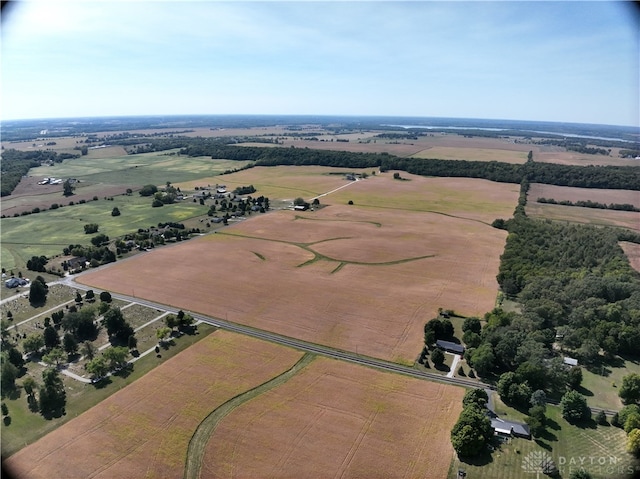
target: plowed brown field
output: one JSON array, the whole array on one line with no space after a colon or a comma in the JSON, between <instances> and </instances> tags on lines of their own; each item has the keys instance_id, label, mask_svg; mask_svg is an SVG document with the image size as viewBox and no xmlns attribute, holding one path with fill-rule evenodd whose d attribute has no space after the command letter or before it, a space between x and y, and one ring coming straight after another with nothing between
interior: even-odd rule
<instances>
[{"instance_id":1,"label":"plowed brown field","mask_svg":"<svg viewBox=\"0 0 640 479\"><path fill-rule=\"evenodd\" d=\"M549 185L536 183L532 183L528 193L528 200L534 202L539 198L553 199L559 202L564 200L573 202L580 201L591 201L606 204L631 204L640 209L640 191L608 189L580 188L574 187Z\"/></svg>"},{"instance_id":2,"label":"plowed brown field","mask_svg":"<svg viewBox=\"0 0 640 479\"><path fill-rule=\"evenodd\" d=\"M155 251L82 276L79 280L94 287L138 296L190 310L302 339L390 360L412 363L422 347L424 323L436 315L438 307L454 310L466 315L481 314L493 308L498 287L495 279L506 233L481 222L498 217L509 217L518 194L505 186L482 181L475 193L475 204L460 204L460 196L472 198L474 191L459 192L433 207L449 212L444 214L402 210L402 203L385 209L386 198L375 197L374 181L365 180L344 189L358 194L372 203L370 207L332 206L313 212L280 211L254 217L212 235ZM395 181L416 193L406 193L407 208L428 207L428 200L420 196L415 183ZM483 193L489 184L502 193L500 202ZM473 180L467 180L466 186L474 185ZM458 211L463 217L453 217Z\"/></svg>"},{"instance_id":3,"label":"plowed brown field","mask_svg":"<svg viewBox=\"0 0 640 479\"><path fill-rule=\"evenodd\" d=\"M94 478L113 479L153 477L168 478L182 477L189 440L199 423L214 409L231 398L266 381L290 368L303 354L297 351L246 337L219 331L199 342L83 414L7 459L4 465L16 478Z\"/></svg>"},{"instance_id":4,"label":"plowed brown field","mask_svg":"<svg viewBox=\"0 0 640 479\"><path fill-rule=\"evenodd\" d=\"M462 388L417 380L322 358L318 358L286 383L238 407L219 424L207 446L201 476L208 478L252 477L305 478L446 478L453 452L449 439L449 433L461 409Z\"/></svg>"}]
</instances>

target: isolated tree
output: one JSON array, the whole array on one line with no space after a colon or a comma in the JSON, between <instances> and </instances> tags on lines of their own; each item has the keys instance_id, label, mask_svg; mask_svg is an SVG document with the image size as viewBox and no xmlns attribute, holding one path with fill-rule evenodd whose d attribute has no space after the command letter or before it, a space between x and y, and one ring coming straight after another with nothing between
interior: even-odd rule
<instances>
[{"instance_id":1,"label":"isolated tree","mask_svg":"<svg viewBox=\"0 0 640 479\"><path fill-rule=\"evenodd\" d=\"M533 436L539 437L544 432L546 423L546 417L545 412L546 408L543 406L533 406L529 411L529 416L524 420L529 426Z\"/></svg>"},{"instance_id":2,"label":"isolated tree","mask_svg":"<svg viewBox=\"0 0 640 479\"><path fill-rule=\"evenodd\" d=\"M104 315L103 322L107 329L107 332L110 337L114 338L123 343L127 341L129 337L133 334L133 329L124 318L124 317L120 308L110 308Z\"/></svg>"},{"instance_id":3,"label":"isolated tree","mask_svg":"<svg viewBox=\"0 0 640 479\"><path fill-rule=\"evenodd\" d=\"M53 327L49 326L44 329L43 336L45 345L48 349L57 347L60 343L60 339L56 330Z\"/></svg>"},{"instance_id":4,"label":"isolated tree","mask_svg":"<svg viewBox=\"0 0 640 479\"><path fill-rule=\"evenodd\" d=\"M622 383L621 387L619 391L619 396L624 404L631 404L640 402L640 374L636 373L631 373L623 377Z\"/></svg>"},{"instance_id":5,"label":"isolated tree","mask_svg":"<svg viewBox=\"0 0 640 479\"><path fill-rule=\"evenodd\" d=\"M44 281L40 281L36 279L31 283L29 293L29 302L33 305L41 305L45 303L48 292L48 287ZM40 278L40 276L37 277Z\"/></svg>"},{"instance_id":6,"label":"isolated tree","mask_svg":"<svg viewBox=\"0 0 640 479\"><path fill-rule=\"evenodd\" d=\"M431 360L436 367L441 366L444 362L445 358L444 354L441 349L437 348L436 348L432 351L431 356Z\"/></svg>"},{"instance_id":7,"label":"isolated tree","mask_svg":"<svg viewBox=\"0 0 640 479\"><path fill-rule=\"evenodd\" d=\"M102 302L109 303L112 301L112 297L110 293L106 291L104 291L100 293L99 297Z\"/></svg>"},{"instance_id":8,"label":"isolated tree","mask_svg":"<svg viewBox=\"0 0 640 479\"><path fill-rule=\"evenodd\" d=\"M106 376L109 370L107 363L104 357L100 356L94 358L86 364L86 368L87 372L91 375L92 380L97 380L102 378Z\"/></svg>"},{"instance_id":9,"label":"isolated tree","mask_svg":"<svg viewBox=\"0 0 640 479\"><path fill-rule=\"evenodd\" d=\"M0 410L1 410L3 416L7 416L9 413L8 408L5 402L2 402L0 406Z\"/></svg>"},{"instance_id":10,"label":"isolated tree","mask_svg":"<svg viewBox=\"0 0 640 479\"><path fill-rule=\"evenodd\" d=\"M567 385L572 389L577 389L581 384L583 378L582 369L578 366L574 366L568 371L567 378Z\"/></svg>"},{"instance_id":11,"label":"isolated tree","mask_svg":"<svg viewBox=\"0 0 640 479\"><path fill-rule=\"evenodd\" d=\"M615 427L621 427L621 424L619 418L619 414L617 411L612 417L610 424Z\"/></svg>"},{"instance_id":12,"label":"isolated tree","mask_svg":"<svg viewBox=\"0 0 640 479\"><path fill-rule=\"evenodd\" d=\"M95 294L93 290L91 289L86 291L85 298L88 301L90 301L95 299Z\"/></svg>"},{"instance_id":13,"label":"isolated tree","mask_svg":"<svg viewBox=\"0 0 640 479\"><path fill-rule=\"evenodd\" d=\"M70 356L76 354L78 350L78 344L74 336L69 333L65 333L63 337L63 347L65 352Z\"/></svg>"},{"instance_id":14,"label":"isolated tree","mask_svg":"<svg viewBox=\"0 0 640 479\"><path fill-rule=\"evenodd\" d=\"M51 349L48 353L44 355L42 359L46 364L57 366L65 360L67 356L65 352L60 348L56 347Z\"/></svg>"},{"instance_id":15,"label":"isolated tree","mask_svg":"<svg viewBox=\"0 0 640 479\"><path fill-rule=\"evenodd\" d=\"M139 190L139 194L142 196L151 196L155 194L158 191L157 186L153 185L145 185Z\"/></svg>"},{"instance_id":16,"label":"isolated tree","mask_svg":"<svg viewBox=\"0 0 640 479\"><path fill-rule=\"evenodd\" d=\"M590 417L591 412L587 405L586 398L574 390L571 390L564 394L561 400L560 405L562 412L562 416L569 422L575 422L587 419Z\"/></svg>"},{"instance_id":17,"label":"isolated tree","mask_svg":"<svg viewBox=\"0 0 640 479\"><path fill-rule=\"evenodd\" d=\"M474 404L471 404L463 409L458 420L451 431L451 441L454 448L458 455L464 457L472 457L481 453L493 436L493 431L490 420L485 413L484 409Z\"/></svg>"},{"instance_id":18,"label":"isolated tree","mask_svg":"<svg viewBox=\"0 0 640 479\"><path fill-rule=\"evenodd\" d=\"M297 197L296 199L295 197L294 204L296 206L301 206L305 204L306 203L304 199L301 197Z\"/></svg>"},{"instance_id":19,"label":"isolated tree","mask_svg":"<svg viewBox=\"0 0 640 479\"><path fill-rule=\"evenodd\" d=\"M40 389L39 395L40 411L45 418L61 415L66 403L66 394L62 380L57 370L52 368L47 368L42 372L43 381L43 385Z\"/></svg>"},{"instance_id":20,"label":"isolated tree","mask_svg":"<svg viewBox=\"0 0 640 479\"><path fill-rule=\"evenodd\" d=\"M601 409L596 415L595 420L597 424L602 425L606 425L608 424L606 416L606 414Z\"/></svg>"},{"instance_id":21,"label":"isolated tree","mask_svg":"<svg viewBox=\"0 0 640 479\"><path fill-rule=\"evenodd\" d=\"M118 216L122 215L121 214L120 211L117 206L112 209L111 216L115 217Z\"/></svg>"},{"instance_id":22,"label":"isolated tree","mask_svg":"<svg viewBox=\"0 0 640 479\"><path fill-rule=\"evenodd\" d=\"M6 354L7 360L12 364L19 370L24 366L24 360L22 354L14 346L10 346L4 351Z\"/></svg>"},{"instance_id":23,"label":"isolated tree","mask_svg":"<svg viewBox=\"0 0 640 479\"><path fill-rule=\"evenodd\" d=\"M45 346L44 338L42 334L36 333L32 333L26 337L23 342L23 348L26 353L38 353L40 349Z\"/></svg>"},{"instance_id":24,"label":"isolated tree","mask_svg":"<svg viewBox=\"0 0 640 479\"><path fill-rule=\"evenodd\" d=\"M71 179L68 179L64 181L63 186L63 196L67 197L72 195L74 194L73 192L75 188L72 184L70 180Z\"/></svg>"},{"instance_id":25,"label":"isolated tree","mask_svg":"<svg viewBox=\"0 0 640 479\"><path fill-rule=\"evenodd\" d=\"M75 301L77 303L82 303L82 294L81 296L80 292L76 292Z\"/></svg>"},{"instance_id":26,"label":"isolated tree","mask_svg":"<svg viewBox=\"0 0 640 479\"><path fill-rule=\"evenodd\" d=\"M103 356L106 362L109 369L114 370L122 367L127 364L127 357L129 353L128 349L125 347L112 347L104 350Z\"/></svg>"},{"instance_id":27,"label":"isolated tree","mask_svg":"<svg viewBox=\"0 0 640 479\"><path fill-rule=\"evenodd\" d=\"M84 233L87 234L92 234L97 233L99 229L99 225L95 223L91 223L89 224L85 224L83 228L84 228Z\"/></svg>"},{"instance_id":28,"label":"isolated tree","mask_svg":"<svg viewBox=\"0 0 640 479\"><path fill-rule=\"evenodd\" d=\"M167 327L161 327L156 331L156 335L160 342L164 342L167 337L171 334L171 328Z\"/></svg>"},{"instance_id":29,"label":"isolated tree","mask_svg":"<svg viewBox=\"0 0 640 479\"><path fill-rule=\"evenodd\" d=\"M32 396L37 388L37 384L33 377L29 376L26 376L23 381L22 384L23 388L25 391L27 395Z\"/></svg>"},{"instance_id":30,"label":"isolated tree","mask_svg":"<svg viewBox=\"0 0 640 479\"><path fill-rule=\"evenodd\" d=\"M17 377L18 373L18 369L11 363L7 360L3 358L2 363L0 370L0 389L3 397L7 392L13 391L15 388L15 381Z\"/></svg>"}]
</instances>

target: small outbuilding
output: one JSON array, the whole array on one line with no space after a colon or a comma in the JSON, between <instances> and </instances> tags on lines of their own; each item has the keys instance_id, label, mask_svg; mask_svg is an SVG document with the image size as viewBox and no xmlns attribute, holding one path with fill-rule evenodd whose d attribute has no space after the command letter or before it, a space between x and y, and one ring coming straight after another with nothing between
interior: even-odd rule
<instances>
[{"instance_id":1,"label":"small outbuilding","mask_svg":"<svg viewBox=\"0 0 640 479\"><path fill-rule=\"evenodd\" d=\"M572 367L578 365L578 360L574 358L568 357L564 356L566 357L563 357L563 362L565 365L572 366Z\"/></svg>"}]
</instances>

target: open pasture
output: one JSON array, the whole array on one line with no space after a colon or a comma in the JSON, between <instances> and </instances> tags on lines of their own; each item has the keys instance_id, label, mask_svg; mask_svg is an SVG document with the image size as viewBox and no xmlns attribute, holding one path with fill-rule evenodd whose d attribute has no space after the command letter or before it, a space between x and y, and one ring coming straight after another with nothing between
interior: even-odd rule
<instances>
[{"instance_id":1,"label":"open pasture","mask_svg":"<svg viewBox=\"0 0 640 479\"><path fill-rule=\"evenodd\" d=\"M424 323L436 315L438 307L452 309L466 315L480 315L494 307L497 288L495 277L506 234L477 219L463 219L449 215L399 209L337 205L310 212L279 211L253 217L210 235L168 248L163 248L83 275L79 280L93 287L129 294L135 288L136 296L314 342L373 356L411 364L421 349ZM502 214L475 213L489 220L499 216L509 216L506 200ZM370 182L365 180L339 191L344 191ZM477 190L476 203L483 203Z\"/></svg>"},{"instance_id":2,"label":"open pasture","mask_svg":"<svg viewBox=\"0 0 640 479\"><path fill-rule=\"evenodd\" d=\"M268 380L288 369L302 356L300 352L253 339L219 331L202 340L84 413L33 444L24 448L5 461L5 465L16 478L85 477L105 478L182 477L189 440L197 426L210 412L229 399Z\"/></svg>"},{"instance_id":3,"label":"open pasture","mask_svg":"<svg viewBox=\"0 0 640 479\"><path fill-rule=\"evenodd\" d=\"M7 268L20 267L32 256L44 255L49 257L63 253L62 249L70 244L90 244L89 240L93 235L84 234L84 224L96 223L100 226L99 233L103 233L112 238L136 231L142 227L146 228L168 221L180 222L196 216L205 215L209 207L188 201L181 202L157 208L151 206L152 199L135 194L131 196L115 196L112 202L102 199L42 212L34 215L6 218L2 219L2 250L8 249L15 263L2 266ZM110 216L114 206L120 210L121 216ZM3 259L9 259L10 255L3 253Z\"/></svg>"},{"instance_id":4,"label":"open pasture","mask_svg":"<svg viewBox=\"0 0 640 479\"><path fill-rule=\"evenodd\" d=\"M535 202L539 198L553 199L557 201L591 201L606 204L630 204L640 209L640 192L631 190L609 189L579 188L575 187L550 185L538 183L532 183L528 193L528 201Z\"/></svg>"},{"instance_id":5,"label":"open pasture","mask_svg":"<svg viewBox=\"0 0 640 479\"><path fill-rule=\"evenodd\" d=\"M634 212L599 209L581 207L528 202L526 208L527 216L574 223L589 224L595 225L624 227L631 230L640 231L640 213Z\"/></svg>"},{"instance_id":6,"label":"open pasture","mask_svg":"<svg viewBox=\"0 0 640 479\"><path fill-rule=\"evenodd\" d=\"M251 477L330 477L441 478L446 476L453 453L448 437L461 409L462 388L408 378L322 358L318 358L287 382L236 408L218 424L207 446L200 476L210 478Z\"/></svg>"}]
</instances>

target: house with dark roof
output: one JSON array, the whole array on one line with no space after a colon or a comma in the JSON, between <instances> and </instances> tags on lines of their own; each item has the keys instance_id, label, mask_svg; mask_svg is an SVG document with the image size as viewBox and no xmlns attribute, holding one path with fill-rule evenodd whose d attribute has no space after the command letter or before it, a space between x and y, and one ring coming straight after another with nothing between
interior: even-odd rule
<instances>
[{"instance_id":1,"label":"house with dark roof","mask_svg":"<svg viewBox=\"0 0 640 479\"><path fill-rule=\"evenodd\" d=\"M437 340L435 345L439 348L451 353L463 355L466 348L460 344L448 341L441 340Z\"/></svg>"},{"instance_id":2,"label":"house with dark roof","mask_svg":"<svg viewBox=\"0 0 640 479\"><path fill-rule=\"evenodd\" d=\"M523 423L516 422L504 420L497 417L491 419L491 425L497 435L511 436L524 438L531 439L531 433L528 425Z\"/></svg>"}]
</instances>

